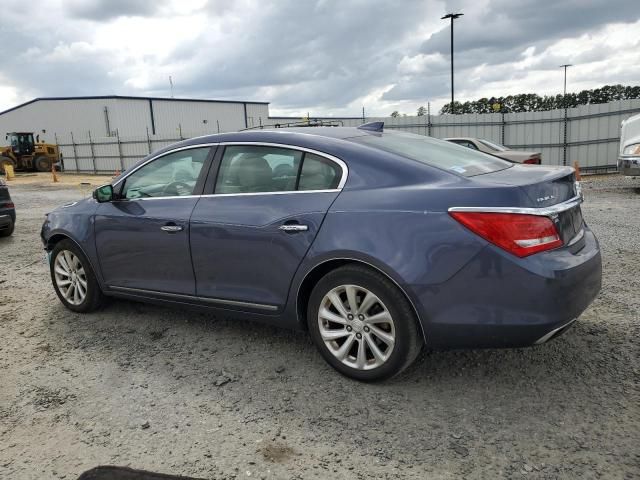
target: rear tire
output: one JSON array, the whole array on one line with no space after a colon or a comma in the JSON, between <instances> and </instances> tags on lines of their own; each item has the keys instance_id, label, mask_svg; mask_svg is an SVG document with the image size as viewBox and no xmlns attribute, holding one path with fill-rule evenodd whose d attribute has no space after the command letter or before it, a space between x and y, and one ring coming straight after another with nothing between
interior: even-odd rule
<instances>
[{"instance_id":1,"label":"rear tire","mask_svg":"<svg viewBox=\"0 0 640 480\"><path fill-rule=\"evenodd\" d=\"M51 170L51 163L49 159L49 158L42 156L35 158L33 162L34 168L37 171L42 172L46 172Z\"/></svg>"},{"instance_id":2,"label":"rear tire","mask_svg":"<svg viewBox=\"0 0 640 480\"><path fill-rule=\"evenodd\" d=\"M84 313L90 312L99 308L103 302L104 296L97 281L95 274L87 258L78 246L70 240L66 239L57 243L52 251L50 261L50 269L52 282L57 295L65 307L75 312Z\"/></svg>"},{"instance_id":3,"label":"rear tire","mask_svg":"<svg viewBox=\"0 0 640 480\"><path fill-rule=\"evenodd\" d=\"M377 381L387 379L400 373L412 363L418 355L424 342L412 306L397 286L385 276L369 268L358 265L348 265L330 272L317 283L311 294L307 309L307 320L311 337L322 355L329 364L345 376L362 381Z\"/></svg>"}]
</instances>

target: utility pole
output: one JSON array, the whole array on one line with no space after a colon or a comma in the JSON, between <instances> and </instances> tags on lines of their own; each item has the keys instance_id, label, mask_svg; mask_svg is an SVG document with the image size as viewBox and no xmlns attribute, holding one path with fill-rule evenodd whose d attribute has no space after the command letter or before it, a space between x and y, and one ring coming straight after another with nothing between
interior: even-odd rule
<instances>
[{"instance_id":1,"label":"utility pole","mask_svg":"<svg viewBox=\"0 0 640 480\"><path fill-rule=\"evenodd\" d=\"M173 84L172 77L170 74L169 78L170 88L170 97L173 98L174 98L173 89Z\"/></svg>"},{"instance_id":2,"label":"utility pole","mask_svg":"<svg viewBox=\"0 0 640 480\"><path fill-rule=\"evenodd\" d=\"M463 13L450 13L440 18L443 19L450 19L450 27L451 49L451 113L455 113L454 108L454 20L464 15Z\"/></svg>"},{"instance_id":3,"label":"utility pole","mask_svg":"<svg viewBox=\"0 0 640 480\"><path fill-rule=\"evenodd\" d=\"M566 98L566 94L567 76L567 68L574 65L570 64L563 64L565 65L560 65L561 68L564 68L564 81L563 100L565 96Z\"/></svg>"}]
</instances>

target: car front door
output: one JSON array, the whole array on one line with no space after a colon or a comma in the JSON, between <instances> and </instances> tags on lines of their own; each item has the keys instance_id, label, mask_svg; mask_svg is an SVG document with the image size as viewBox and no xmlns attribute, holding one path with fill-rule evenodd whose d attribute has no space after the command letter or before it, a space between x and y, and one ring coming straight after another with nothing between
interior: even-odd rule
<instances>
[{"instance_id":1,"label":"car front door","mask_svg":"<svg viewBox=\"0 0 640 480\"><path fill-rule=\"evenodd\" d=\"M192 255L196 280L197 295L223 305L267 311L276 311L284 306L293 276L318 232L327 211L339 193L346 179L347 169L342 161L329 156L302 149L265 145L245 145L222 146L213 165L219 165L217 179L210 195L204 195L195 208L190 221Z\"/></svg>"},{"instance_id":2,"label":"car front door","mask_svg":"<svg viewBox=\"0 0 640 480\"><path fill-rule=\"evenodd\" d=\"M114 201L100 204L95 214L95 239L102 275L109 288L132 293L157 292L195 295L195 282L189 248L189 219L202 190L211 159L213 147L201 146L168 153L157 158L130 173L114 187L117 197Z\"/></svg>"}]
</instances>

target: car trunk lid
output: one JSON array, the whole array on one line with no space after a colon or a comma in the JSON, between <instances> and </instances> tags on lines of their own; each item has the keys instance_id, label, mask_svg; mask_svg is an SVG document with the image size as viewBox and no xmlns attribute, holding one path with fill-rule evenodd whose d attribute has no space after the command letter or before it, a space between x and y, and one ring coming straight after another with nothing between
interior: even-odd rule
<instances>
[{"instance_id":1,"label":"car trunk lid","mask_svg":"<svg viewBox=\"0 0 640 480\"><path fill-rule=\"evenodd\" d=\"M554 212L548 215L552 218L565 245L569 243L581 232L583 224L580 202L576 202L569 208L552 208L581 196L579 185L576 181L574 169L569 167L514 165L513 167L503 170L473 177L474 181L487 187L491 185L503 187L507 186L516 187L524 194L519 196L521 204L511 206L518 208L533 209L550 210Z\"/></svg>"},{"instance_id":2,"label":"car trunk lid","mask_svg":"<svg viewBox=\"0 0 640 480\"><path fill-rule=\"evenodd\" d=\"M513 205L519 207L538 208L552 206L571 199L577 195L574 170L570 167L564 167L529 165L513 165L512 167L494 172L472 177L475 183L485 186L510 186L517 187L523 191L526 205Z\"/></svg>"}]
</instances>

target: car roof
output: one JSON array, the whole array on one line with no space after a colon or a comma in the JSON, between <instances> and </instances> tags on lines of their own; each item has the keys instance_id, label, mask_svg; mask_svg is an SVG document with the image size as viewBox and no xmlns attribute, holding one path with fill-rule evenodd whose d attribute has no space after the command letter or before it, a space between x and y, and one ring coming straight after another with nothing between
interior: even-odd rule
<instances>
[{"instance_id":1,"label":"car roof","mask_svg":"<svg viewBox=\"0 0 640 480\"><path fill-rule=\"evenodd\" d=\"M355 127L297 127L293 128L252 129L236 132L221 133L197 137L173 144L155 152L151 155L155 156L177 148L205 144L245 142L258 142L288 145L318 150L330 154L336 155L345 148L345 139L368 135L372 133Z\"/></svg>"}]
</instances>

